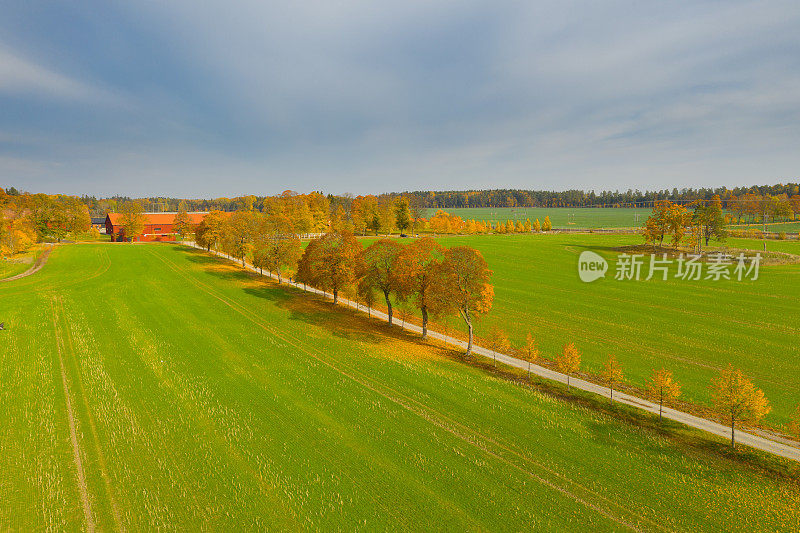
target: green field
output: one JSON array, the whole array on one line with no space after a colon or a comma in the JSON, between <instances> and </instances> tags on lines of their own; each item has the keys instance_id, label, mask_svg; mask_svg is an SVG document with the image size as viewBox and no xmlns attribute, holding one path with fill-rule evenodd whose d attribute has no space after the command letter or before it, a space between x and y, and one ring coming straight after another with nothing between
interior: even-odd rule
<instances>
[{"instance_id":1,"label":"green field","mask_svg":"<svg viewBox=\"0 0 800 533\"><path fill-rule=\"evenodd\" d=\"M460 361L459 357L302 293L265 282L203 252L171 245L95 245L58 246L41 272L0 286L0 317L8 327L0 335L0 489L0 530L77 530L92 524L99 530L409 529L422 530L676 530L797 529L800 525L800 484L775 473L797 470L777 460L755 459L759 467L686 429L662 433L649 418L639 419L623 408L609 415L587 400L575 402L517 384ZM512 291L497 287L500 309ZM552 240L551 255L559 262L558 241ZM499 280L510 276L497 266ZM555 307L549 320L561 320Z\"/></svg>"},{"instance_id":2,"label":"green field","mask_svg":"<svg viewBox=\"0 0 800 533\"><path fill-rule=\"evenodd\" d=\"M11 277L26 271L32 267L41 252L41 248L38 246L24 253L18 254L12 257L4 258L0 257L0 279Z\"/></svg>"},{"instance_id":3,"label":"green field","mask_svg":"<svg viewBox=\"0 0 800 533\"><path fill-rule=\"evenodd\" d=\"M771 232L786 232L797 233L800 229L800 221L793 221L795 222L771 223L766 225L766 231ZM731 229L748 231L749 230L762 231L765 227L761 224L744 224L740 225L732 225Z\"/></svg>"},{"instance_id":4,"label":"green field","mask_svg":"<svg viewBox=\"0 0 800 533\"><path fill-rule=\"evenodd\" d=\"M617 258L614 247L641 243L641 236L557 235L508 235L449 237L438 240L446 246L467 245L480 249L492 270L495 295L493 310L476 326L476 335L485 337L490 328L501 327L518 346L522 344L530 331L538 340L544 356L552 359L566 341L574 341L583 353L584 367L591 372L599 372L609 353L615 353L625 369L628 382L643 387L653 368L667 367L683 385L685 399L710 405L709 381L729 362L745 371L766 394L775 408L765 421L782 425L800 402L800 323L796 309L800 300L800 264L765 266L758 281L685 281L678 279L642 281L615 281L613 269L606 278L588 284L580 281L577 274L578 255L584 250L594 250L610 260ZM800 254L798 241L767 241L768 250ZM761 250L762 240L729 239L728 246ZM456 319L448 323L456 331L464 326Z\"/></svg>"},{"instance_id":5,"label":"green field","mask_svg":"<svg viewBox=\"0 0 800 533\"><path fill-rule=\"evenodd\" d=\"M624 208L544 208L522 207L520 208L450 208L442 210L466 220L470 219L494 222L505 222L509 220L524 220L528 218L533 222L537 217L541 223L547 215L555 228L614 228L641 227L651 213L652 209ZM425 216L430 217L434 215L438 209L427 209Z\"/></svg>"}]
</instances>

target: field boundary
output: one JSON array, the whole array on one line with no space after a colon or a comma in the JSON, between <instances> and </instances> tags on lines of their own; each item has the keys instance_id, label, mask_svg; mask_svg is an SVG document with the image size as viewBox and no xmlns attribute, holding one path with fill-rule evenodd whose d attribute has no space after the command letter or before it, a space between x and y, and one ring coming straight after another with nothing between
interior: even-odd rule
<instances>
[{"instance_id":1,"label":"field boundary","mask_svg":"<svg viewBox=\"0 0 800 533\"><path fill-rule=\"evenodd\" d=\"M561 373L554 370L473 344L473 353L502 363L508 366L531 372L541 378L565 384L580 390L598 395L605 398L610 398L609 388L595 383ZM795 461L800 462L800 447L790 445L746 431L736 430L736 442L778 456ZM693 428L730 440L731 436L731 429L723 424L668 407L663 405L663 417ZM631 407L657 415L661 406L649 400L615 390L614 400ZM467 343L459 339L428 329L428 336L445 344L466 350ZM284 283L300 290L333 299L333 294L281 278ZM361 305L341 296L337 299L343 305L365 314L369 312ZM265 273L245 261L243 269L277 280L277 275L269 272ZM212 250L210 253L229 260L241 267L243 262L222 252ZM394 324L402 329L421 334L421 327L406 322L402 325ZM371 309L369 316L388 322L388 316L379 310ZM178 243L206 252L207 250L192 242Z\"/></svg>"}]
</instances>

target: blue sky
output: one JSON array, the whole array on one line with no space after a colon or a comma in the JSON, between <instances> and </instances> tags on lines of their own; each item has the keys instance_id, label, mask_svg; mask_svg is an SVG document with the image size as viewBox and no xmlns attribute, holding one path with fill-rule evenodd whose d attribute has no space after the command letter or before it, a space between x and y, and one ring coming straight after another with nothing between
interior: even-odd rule
<instances>
[{"instance_id":1,"label":"blue sky","mask_svg":"<svg viewBox=\"0 0 800 533\"><path fill-rule=\"evenodd\" d=\"M417 189L516 188L549 189L644 189L773 183L798 180L800 165L800 2L615 2L488 2L417 0L391 3L362 1L284 2L145 1L49 2L5 1L0 22L0 185L45 192L203 197L277 193L284 190L366 193Z\"/></svg>"}]
</instances>

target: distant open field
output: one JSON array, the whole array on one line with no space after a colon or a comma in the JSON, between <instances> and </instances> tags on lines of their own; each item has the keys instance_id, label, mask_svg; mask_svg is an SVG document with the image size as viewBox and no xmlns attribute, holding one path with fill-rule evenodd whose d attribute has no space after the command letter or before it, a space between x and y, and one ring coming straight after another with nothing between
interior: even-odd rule
<instances>
[{"instance_id":1,"label":"distant open field","mask_svg":"<svg viewBox=\"0 0 800 533\"><path fill-rule=\"evenodd\" d=\"M468 245L481 251L494 273L495 307L476 327L476 335L485 337L492 327L501 327L517 345L523 344L528 331L538 338L544 357L553 358L565 342L574 341L583 354L586 370L599 372L609 353L615 353L625 368L627 380L643 387L653 368L667 367L683 385L685 399L710 404L710 381L728 362L745 371L765 392L775 409L766 419L777 424L783 423L800 401L800 324L797 311L800 300L800 264L763 267L758 281L685 281L678 279L642 281L614 281L615 247L643 242L639 236L553 234L549 235L505 235L449 237L438 240L447 246ZM589 284L581 282L577 273L578 255L585 250L594 250L613 262L608 277ZM796 241L767 241L767 249L800 255L800 244ZM763 241L730 238L726 246L761 250ZM463 324L453 318L448 324L463 331Z\"/></svg>"},{"instance_id":2,"label":"distant open field","mask_svg":"<svg viewBox=\"0 0 800 533\"><path fill-rule=\"evenodd\" d=\"M420 530L734 530L747 528L796 530L800 526L799 483L725 455L690 431L662 432L643 422L629 423L621 406L615 415L502 379L447 352L301 293L277 287L202 252L172 245L89 244L56 247L43 271L0 286L0 313L8 328L0 334L0 488L0 530L52 529L143 530L411 529ZM514 307L532 317L541 309L540 329L563 330L565 314L578 312L594 329L613 298L626 303L626 293L606 282L581 290L556 277L550 290L529 280L547 275L546 262L563 267L579 245L570 240L529 237L518 255L507 257L510 239L481 244L497 271L499 309L515 322ZM648 324L627 332L632 343L652 333ZM641 307L650 314L658 299L645 299ZM763 325L767 319L750 312L747 319ZM624 325L635 313L622 304ZM779 329L774 335L780 343L788 334ZM775 282L788 272L769 275Z\"/></svg>"},{"instance_id":3,"label":"distant open field","mask_svg":"<svg viewBox=\"0 0 800 533\"><path fill-rule=\"evenodd\" d=\"M616 208L529 208L459 208L441 209L451 214L459 216L465 220L471 219L494 222L512 220L524 220L529 217L532 222L538 217L541 223L547 215L555 228L602 228L641 227L650 214L652 209ZM426 217L434 215L438 209L426 209Z\"/></svg>"},{"instance_id":4,"label":"distant open field","mask_svg":"<svg viewBox=\"0 0 800 533\"><path fill-rule=\"evenodd\" d=\"M766 225L766 231L771 232L790 232L795 233L800 231L800 221L793 221L795 222L771 223ZM760 224L740 224L738 225L732 225L730 229L743 230L755 230L759 231L764 229L764 225Z\"/></svg>"}]
</instances>

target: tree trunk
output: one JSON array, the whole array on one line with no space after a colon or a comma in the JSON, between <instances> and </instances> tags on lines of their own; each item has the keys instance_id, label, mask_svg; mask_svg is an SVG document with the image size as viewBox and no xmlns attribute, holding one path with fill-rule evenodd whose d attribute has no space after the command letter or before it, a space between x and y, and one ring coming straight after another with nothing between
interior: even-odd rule
<instances>
[{"instance_id":1,"label":"tree trunk","mask_svg":"<svg viewBox=\"0 0 800 533\"><path fill-rule=\"evenodd\" d=\"M338 303L338 289L333 289L333 303L334 305Z\"/></svg>"},{"instance_id":2,"label":"tree trunk","mask_svg":"<svg viewBox=\"0 0 800 533\"><path fill-rule=\"evenodd\" d=\"M427 332L428 314L427 307L423 306L421 310L422 316L422 338L423 340L427 338Z\"/></svg>"},{"instance_id":3,"label":"tree trunk","mask_svg":"<svg viewBox=\"0 0 800 533\"><path fill-rule=\"evenodd\" d=\"M529 359L528 364L528 379L530 382L531 376L531 362Z\"/></svg>"},{"instance_id":4,"label":"tree trunk","mask_svg":"<svg viewBox=\"0 0 800 533\"><path fill-rule=\"evenodd\" d=\"M390 298L389 297L389 292L387 291L383 291L385 298L385 300L387 307L388 322L390 326L392 325L393 321L393 310Z\"/></svg>"},{"instance_id":5,"label":"tree trunk","mask_svg":"<svg viewBox=\"0 0 800 533\"><path fill-rule=\"evenodd\" d=\"M279 285L280 285L282 280L281 279L281 272L279 268L276 272L277 272L277 276Z\"/></svg>"},{"instance_id":6,"label":"tree trunk","mask_svg":"<svg viewBox=\"0 0 800 533\"><path fill-rule=\"evenodd\" d=\"M468 328L468 346L465 355L468 356L471 354L473 341L473 326L470 319L468 317L466 320Z\"/></svg>"},{"instance_id":7,"label":"tree trunk","mask_svg":"<svg viewBox=\"0 0 800 533\"><path fill-rule=\"evenodd\" d=\"M732 431L731 438L731 447L735 449L735 418L731 416L731 433Z\"/></svg>"}]
</instances>

